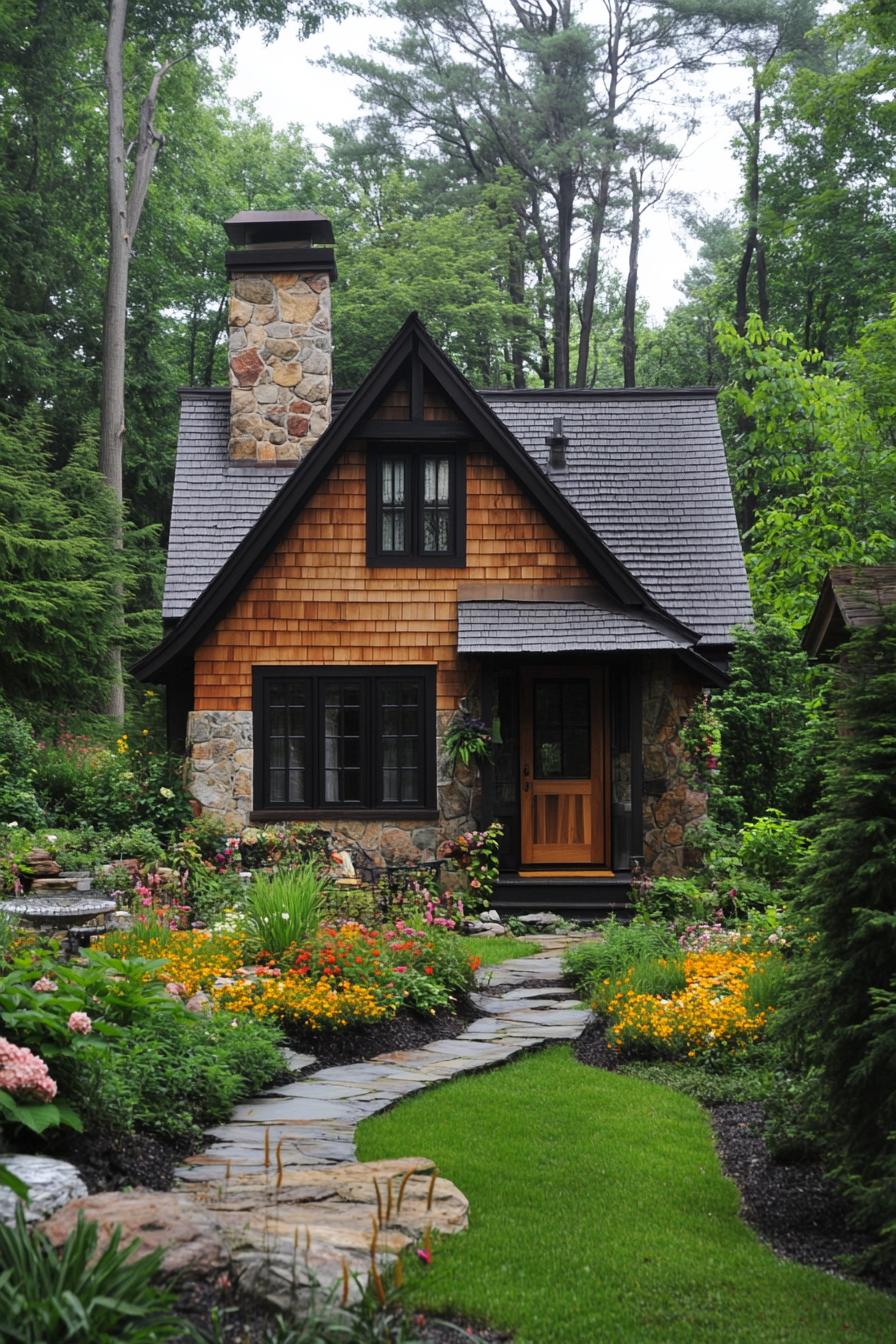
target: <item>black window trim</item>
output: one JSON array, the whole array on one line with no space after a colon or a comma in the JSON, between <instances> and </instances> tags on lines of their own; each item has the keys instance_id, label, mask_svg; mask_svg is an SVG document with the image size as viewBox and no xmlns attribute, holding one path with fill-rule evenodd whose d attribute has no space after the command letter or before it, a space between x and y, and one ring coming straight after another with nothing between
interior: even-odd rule
<instances>
[{"instance_id":1,"label":"black window trim","mask_svg":"<svg viewBox=\"0 0 896 1344\"><path fill-rule=\"evenodd\" d=\"M436 820L436 667L432 665L391 664L371 665L308 665L274 664L253 666L252 678L253 750L253 805L250 821L313 820L356 817L370 819ZM318 698L327 680L357 680L366 684L364 715L367 728L362 727L362 751L363 793L372 800L378 797L377 773L381 765L377 683L398 678L419 678L423 689L421 751L422 801L412 804L374 802L369 805L319 804L320 778L317 767L322 757L323 716L317 712ZM268 751L266 682L281 679L307 680L311 689L311 763L306 768L312 781L314 805L272 804L266 801Z\"/></svg>"},{"instance_id":2,"label":"black window trim","mask_svg":"<svg viewBox=\"0 0 896 1344\"><path fill-rule=\"evenodd\" d=\"M457 445L428 442L423 437L419 442L367 445L367 497L366 546L368 567L384 568L401 567L463 567L466 563L466 455ZM423 474L420 463L427 457L446 457L450 460L451 486L453 501L451 546L447 552L423 552L421 539L423 506ZM408 519L410 534L409 548L401 553L383 551L380 546L380 465L386 459L402 459L409 465L411 479L408 497L411 502Z\"/></svg>"}]
</instances>

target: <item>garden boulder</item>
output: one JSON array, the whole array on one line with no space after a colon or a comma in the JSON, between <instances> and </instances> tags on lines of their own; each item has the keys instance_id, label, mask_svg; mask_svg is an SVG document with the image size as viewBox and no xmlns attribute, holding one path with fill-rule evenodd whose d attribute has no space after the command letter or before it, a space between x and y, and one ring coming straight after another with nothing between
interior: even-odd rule
<instances>
[{"instance_id":1,"label":"garden boulder","mask_svg":"<svg viewBox=\"0 0 896 1344\"><path fill-rule=\"evenodd\" d=\"M152 1191L139 1188L129 1192L106 1192L72 1200L53 1214L40 1228L53 1244L60 1247L75 1228L80 1214L98 1226L98 1246L102 1249L106 1246L116 1226L122 1227L121 1245L125 1246L137 1238L144 1254L163 1247L162 1270L165 1274L186 1272L192 1275L203 1275L225 1269L229 1259L222 1230L216 1218L185 1194Z\"/></svg>"},{"instance_id":2,"label":"garden boulder","mask_svg":"<svg viewBox=\"0 0 896 1344\"><path fill-rule=\"evenodd\" d=\"M68 1162L48 1157L13 1154L0 1156L0 1164L25 1184L29 1191L29 1201L23 1205L26 1222L34 1223L46 1218L70 1201L87 1194L87 1189L77 1169ZM11 1189L0 1185L0 1223L13 1226L19 1198Z\"/></svg>"}]
</instances>

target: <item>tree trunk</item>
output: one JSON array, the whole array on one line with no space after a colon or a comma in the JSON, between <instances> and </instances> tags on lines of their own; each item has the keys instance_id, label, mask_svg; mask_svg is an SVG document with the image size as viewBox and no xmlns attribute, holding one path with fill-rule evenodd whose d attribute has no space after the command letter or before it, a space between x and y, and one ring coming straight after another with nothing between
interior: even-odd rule
<instances>
[{"instance_id":1,"label":"tree trunk","mask_svg":"<svg viewBox=\"0 0 896 1344\"><path fill-rule=\"evenodd\" d=\"M515 310L512 320L510 338L511 348L512 382L514 388L524 388L526 384L524 361L525 333L526 322L524 314L525 292L525 226L521 220L517 227L517 235L511 246L508 273L508 293Z\"/></svg>"},{"instance_id":2,"label":"tree trunk","mask_svg":"<svg viewBox=\"0 0 896 1344\"><path fill-rule=\"evenodd\" d=\"M131 248L127 228L127 194L126 190L122 59L127 0L109 0L109 15L104 62L108 107L108 143L107 152L109 231L109 253L104 308L102 385L100 427L100 468L119 505L123 501L122 463L124 428L125 349L128 277ZM117 645L109 651L110 688L106 712L120 723L124 718L124 695L121 650ZM114 545L120 549L123 545L120 514L115 525ZM121 587L116 585L116 597L120 613L122 604Z\"/></svg>"},{"instance_id":3,"label":"tree trunk","mask_svg":"<svg viewBox=\"0 0 896 1344\"><path fill-rule=\"evenodd\" d=\"M571 243L574 213L575 193L573 173L567 169L559 174L557 201L557 272L554 282L555 289L554 306L554 385L559 388L569 387L570 378L571 272Z\"/></svg>"},{"instance_id":4,"label":"tree trunk","mask_svg":"<svg viewBox=\"0 0 896 1344\"><path fill-rule=\"evenodd\" d=\"M223 329L226 300L226 296L222 296L218 308L212 321L208 333L206 352L200 386L210 387L213 383L213 368L214 358L218 337Z\"/></svg>"},{"instance_id":5,"label":"tree trunk","mask_svg":"<svg viewBox=\"0 0 896 1344\"><path fill-rule=\"evenodd\" d=\"M586 278L581 308L581 321L578 346L575 385L580 388L587 386L591 336L599 268L599 258L607 211L611 174L611 168L608 161L602 166L592 222Z\"/></svg>"},{"instance_id":6,"label":"tree trunk","mask_svg":"<svg viewBox=\"0 0 896 1344\"><path fill-rule=\"evenodd\" d=\"M748 228L736 283L736 304L735 325L739 335L745 335L748 313L748 282L754 254L758 243L758 221L760 188L759 177L759 160L762 107L758 71L754 69L753 102L753 113L752 124L747 134L748 150L747 189ZM760 290L760 309L764 302L767 314L768 304L765 286L765 269L763 260Z\"/></svg>"},{"instance_id":7,"label":"tree trunk","mask_svg":"<svg viewBox=\"0 0 896 1344\"><path fill-rule=\"evenodd\" d=\"M104 308L102 385L100 427L100 468L119 505L123 500L123 448L125 429L125 363L129 267L133 246L155 161L162 142L152 126L161 79L174 62L163 64L154 74L148 91L141 104L130 185L127 178L125 142L123 56L128 0L108 0L108 18L104 63L108 113L107 169L108 173L109 253ZM124 695L120 647L110 650L110 693L107 713L121 723L124 716ZM120 516L113 537L119 550L123 545ZM119 611L123 617L123 593L116 587Z\"/></svg>"},{"instance_id":8,"label":"tree trunk","mask_svg":"<svg viewBox=\"0 0 896 1344\"><path fill-rule=\"evenodd\" d=\"M633 166L630 170L630 182L632 197L632 211L627 279L624 302L622 344L624 387L636 387L636 336L635 332L638 278L638 260L640 240L641 200L641 184L636 170Z\"/></svg>"}]
</instances>

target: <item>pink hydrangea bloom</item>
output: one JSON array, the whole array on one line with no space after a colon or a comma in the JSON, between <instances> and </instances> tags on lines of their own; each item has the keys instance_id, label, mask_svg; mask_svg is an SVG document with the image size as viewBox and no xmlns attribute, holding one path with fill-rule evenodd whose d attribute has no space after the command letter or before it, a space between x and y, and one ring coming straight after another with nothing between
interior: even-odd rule
<instances>
[{"instance_id":1,"label":"pink hydrangea bloom","mask_svg":"<svg viewBox=\"0 0 896 1344\"><path fill-rule=\"evenodd\" d=\"M52 992L58 989L58 984L47 977L43 976L33 983L32 989L36 992Z\"/></svg>"},{"instance_id":2,"label":"pink hydrangea bloom","mask_svg":"<svg viewBox=\"0 0 896 1344\"><path fill-rule=\"evenodd\" d=\"M26 1048L16 1046L0 1036L0 1087L20 1099L44 1102L53 1101L57 1092L57 1085L50 1076L45 1061Z\"/></svg>"},{"instance_id":3,"label":"pink hydrangea bloom","mask_svg":"<svg viewBox=\"0 0 896 1344\"><path fill-rule=\"evenodd\" d=\"M86 1035L91 1033L92 1029L92 1021L88 1014L78 1011L74 1011L70 1016L67 1024L70 1031L77 1034Z\"/></svg>"}]
</instances>

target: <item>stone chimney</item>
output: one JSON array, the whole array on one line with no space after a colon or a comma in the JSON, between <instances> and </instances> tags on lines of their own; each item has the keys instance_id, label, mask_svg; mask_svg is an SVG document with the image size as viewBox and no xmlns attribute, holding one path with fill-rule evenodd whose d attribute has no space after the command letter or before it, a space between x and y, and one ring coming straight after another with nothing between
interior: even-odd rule
<instances>
[{"instance_id":1,"label":"stone chimney","mask_svg":"<svg viewBox=\"0 0 896 1344\"><path fill-rule=\"evenodd\" d=\"M229 321L229 360L231 395L229 452L231 460L277 463L300 461L328 426L331 416L332 368L330 285L336 277L331 221L311 211L243 212L234 216L223 225L234 249L226 252L226 263L230 286Z\"/></svg>"}]
</instances>

